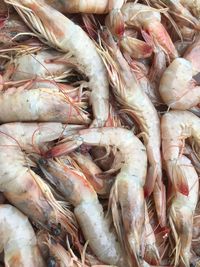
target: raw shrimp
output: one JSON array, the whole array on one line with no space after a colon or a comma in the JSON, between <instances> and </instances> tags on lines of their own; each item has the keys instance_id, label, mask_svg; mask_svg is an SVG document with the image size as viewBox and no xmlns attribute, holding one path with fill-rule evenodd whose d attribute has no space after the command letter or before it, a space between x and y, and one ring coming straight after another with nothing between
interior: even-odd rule
<instances>
[{"instance_id":1,"label":"raw shrimp","mask_svg":"<svg viewBox=\"0 0 200 267\"><path fill-rule=\"evenodd\" d=\"M160 83L159 90L161 96L164 102L172 109L185 110L193 107L200 103L200 87L196 83L194 79L192 78L193 74L192 64L187 60L183 58L178 58L173 61L165 71L162 76Z\"/></svg>"},{"instance_id":2,"label":"raw shrimp","mask_svg":"<svg viewBox=\"0 0 200 267\"><path fill-rule=\"evenodd\" d=\"M187 196L190 192L189 184L188 180L190 179L185 172L181 167L177 163L181 154L182 154L184 149L185 139L191 137L193 142L199 146L200 146L200 119L196 116L188 111L171 111L163 115L161 122L162 142L162 147L163 157L169 177L176 191L181 193Z\"/></svg>"},{"instance_id":3,"label":"raw shrimp","mask_svg":"<svg viewBox=\"0 0 200 267\"><path fill-rule=\"evenodd\" d=\"M145 187L145 193L148 197L154 190L154 199L160 224L164 226L166 221L165 210L165 187L162 181L162 171L160 149L161 142L160 137L160 121L156 110L148 97L143 91L136 79L127 62L123 57L113 39L107 35L103 37L108 44L107 45L111 55L103 49L102 56L104 59L108 69L113 88L114 93L119 103L125 108L127 113L133 117L139 125L142 132L141 135L144 139L145 146L146 146L149 163L149 165Z\"/></svg>"},{"instance_id":4,"label":"raw shrimp","mask_svg":"<svg viewBox=\"0 0 200 267\"><path fill-rule=\"evenodd\" d=\"M107 147L112 146L120 150L122 157L122 166L120 171L116 177L115 183L112 188L110 199L114 223L116 229L121 243L126 250L132 262L131 266L140 266L141 260L140 256L141 254L141 239L144 228L144 213L145 209L144 204L144 196L143 187L145 182L147 162L146 150L141 142L131 131L121 128L108 128L80 130L78 134L66 140L72 140L66 143L64 139L63 143L52 148L47 154L49 156L57 156L71 151L83 144L95 146L103 146ZM120 205L121 211L118 210L117 205ZM138 196L133 200L132 198L136 195Z\"/></svg>"},{"instance_id":5,"label":"raw shrimp","mask_svg":"<svg viewBox=\"0 0 200 267\"><path fill-rule=\"evenodd\" d=\"M30 79L34 79L36 77L50 79L55 79L60 76L65 77L65 73L67 75L72 68L72 66L70 66L66 63L63 63L59 62L54 63L54 59L59 58L63 56L62 53L52 49L48 49L46 50L41 50L35 53L29 53L27 54L25 53L21 55L15 57L14 60L15 70L11 78L15 81Z\"/></svg>"},{"instance_id":6,"label":"raw shrimp","mask_svg":"<svg viewBox=\"0 0 200 267\"><path fill-rule=\"evenodd\" d=\"M42 153L47 147L48 142L58 139L63 134L72 133L80 126L66 126L59 123L43 123L39 124L35 123L8 123L0 126L0 147L0 191L4 193L9 202L11 203L39 225L50 230L54 230L60 224L62 228L60 229L67 231L77 242L76 221L74 215L67 209L63 209L59 202L55 200L49 188L38 175L33 172L30 168L30 164L23 151L30 153L35 152Z\"/></svg>"},{"instance_id":7,"label":"raw shrimp","mask_svg":"<svg viewBox=\"0 0 200 267\"><path fill-rule=\"evenodd\" d=\"M109 107L108 101L109 95L109 88L108 79L105 67L100 56L97 51L95 45L81 28L59 12L41 1L37 0L7 0L4 2L14 5L14 6L20 15L31 28L40 38L50 45L64 52L68 52L72 55L71 60L89 79L88 86L92 91L90 95L90 100L93 110L94 120L91 127L103 126L108 117Z\"/></svg>"},{"instance_id":8,"label":"raw shrimp","mask_svg":"<svg viewBox=\"0 0 200 267\"><path fill-rule=\"evenodd\" d=\"M10 205L0 205L0 231L1 239L0 243L1 253L4 249L4 260L5 266L10 267L44 267L46 266L43 260L37 245L37 240L33 229L27 217L19 211L14 207Z\"/></svg>"},{"instance_id":9,"label":"raw shrimp","mask_svg":"<svg viewBox=\"0 0 200 267\"><path fill-rule=\"evenodd\" d=\"M106 263L112 264L116 264L120 266L124 266L125 262L123 259L123 254L120 247L119 243L115 241L115 236L109 229L109 223L106 218L104 218L102 206L99 203L97 195L95 191L91 185L82 174L82 173L70 168L61 160L59 161L40 159L38 163L41 169L45 175L50 182L57 187L57 188L70 203L75 207L74 212L75 215L83 232L85 239L89 241L89 245L96 256L102 261Z\"/></svg>"},{"instance_id":10,"label":"raw shrimp","mask_svg":"<svg viewBox=\"0 0 200 267\"><path fill-rule=\"evenodd\" d=\"M82 12L83 13L87 13L102 14L107 13L114 8L120 8L125 0L79 0L67 1L49 0L45 0L45 2L53 7L63 13L78 13Z\"/></svg>"},{"instance_id":11,"label":"raw shrimp","mask_svg":"<svg viewBox=\"0 0 200 267\"><path fill-rule=\"evenodd\" d=\"M136 27L147 32L155 42L155 44L160 46L171 59L176 58L178 55L169 35L162 24L161 23L161 16L158 10L146 5L131 3L127 3L122 6L121 10L125 23L125 25L129 26Z\"/></svg>"},{"instance_id":12,"label":"raw shrimp","mask_svg":"<svg viewBox=\"0 0 200 267\"><path fill-rule=\"evenodd\" d=\"M102 174L102 170L96 165L89 154L83 154L85 155L78 153L74 153L72 156L75 161L77 162L80 167L82 171L85 175L87 179L91 184L94 188L96 192L100 195L108 195L110 191L113 181L113 179L107 179L109 178L103 179L98 177L98 175Z\"/></svg>"},{"instance_id":13,"label":"raw shrimp","mask_svg":"<svg viewBox=\"0 0 200 267\"><path fill-rule=\"evenodd\" d=\"M81 102L76 102L67 95L62 92L57 88L44 88L32 89L16 88L12 87L5 91L0 93L0 122L6 122L25 121L52 122L72 123L83 124L89 124L90 120L87 113L81 108Z\"/></svg>"},{"instance_id":14,"label":"raw shrimp","mask_svg":"<svg viewBox=\"0 0 200 267\"><path fill-rule=\"evenodd\" d=\"M176 188L172 188L172 195L170 201L168 213L169 221L172 231L173 236L175 243L175 260L173 266L182 266L189 267L190 265L191 251L190 253L191 248L192 236L193 222L193 218L198 199L199 183L197 174L189 159L184 156L182 156L177 159L176 166L177 169L180 169L187 179L189 190L188 196L184 196L184 195L177 192Z\"/></svg>"},{"instance_id":15,"label":"raw shrimp","mask_svg":"<svg viewBox=\"0 0 200 267\"><path fill-rule=\"evenodd\" d=\"M199 20L200 18L200 1L198 0L180 0L181 4L191 11L192 15L193 13L195 17Z\"/></svg>"}]
</instances>

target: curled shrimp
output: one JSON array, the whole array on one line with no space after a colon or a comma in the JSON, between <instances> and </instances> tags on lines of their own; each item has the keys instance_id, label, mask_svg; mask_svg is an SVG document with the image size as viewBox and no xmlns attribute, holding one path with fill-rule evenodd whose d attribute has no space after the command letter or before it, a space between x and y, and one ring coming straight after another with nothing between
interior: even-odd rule
<instances>
[{"instance_id":1,"label":"curled shrimp","mask_svg":"<svg viewBox=\"0 0 200 267\"><path fill-rule=\"evenodd\" d=\"M198 198L199 185L198 176L196 172L189 159L182 155L176 162L176 168L181 170L184 174L187 179L189 190L188 197L176 191L176 188L173 188L172 195L170 201L168 212L169 222L172 230L173 238L175 242L175 255L174 266L179 266L183 263L183 266L189 267L190 265L191 251L190 253L191 247L192 238L193 220L194 212L197 204Z\"/></svg>"},{"instance_id":2,"label":"curled shrimp","mask_svg":"<svg viewBox=\"0 0 200 267\"><path fill-rule=\"evenodd\" d=\"M180 157L184 150L185 140L190 137L193 138L193 142L199 146L200 144L200 119L196 116L188 111L171 111L163 115L161 122L162 142L162 147L163 157L169 177L176 191L181 193L187 196L189 193L188 181L189 179L182 168L177 163Z\"/></svg>"},{"instance_id":3,"label":"curled shrimp","mask_svg":"<svg viewBox=\"0 0 200 267\"><path fill-rule=\"evenodd\" d=\"M191 62L193 71L193 75L195 75L199 73L200 71L200 63L198 59L199 59L200 55L200 33L196 38L194 42L188 47L184 54L184 58L189 61Z\"/></svg>"},{"instance_id":4,"label":"curled shrimp","mask_svg":"<svg viewBox=\"0 0 200 267\"><path fill-rule=\"evenodd\" d=\"M122 155L122 163L120 172L117 174L115 182L112 188L112 191L110 196L110 200L114 224L121 243L126 250L132 262L130 266L140 266L141 260L140 256L141 254L141 239L144 228L144 194L143 187L145 182L147 162L146 149L140 141L131 131L121 128L108 128L94 129L89 129L81 131L76 135L66 140L72 140L66 143L63 139L62 143L52 148L47 154L49 156L54 156L63 154L71 151L83 144L95 146L113 146L119 149ZM132 197L137 194L137 197L133 202ZM118 210L117 205L120 205L121 211Z\"/></svg>"},{"instance_id":5,"label":"curled shrimp","mask_svg":"<svg viewBox=\"0 0 200 267\"><path fill-rule=\"evenodd\" d=\"M127 111L127 113L133 117L139 125L140 130L142 131L141 136L143 137L147 152L149 164L145 187L145 193L148 197L154 191L154 199L156 204L156 208L160 224L165 225L166 216L165 215L165 187L162 181L162 171L160 149L161 142L160 137L160 121L156 110L148 97L143 91L136 78L114 41L106 32L104 38L105 42L107 43L108 51L103 50L102 55L108 70L114 93L118 101Z\"/></svg>"},{"instance_id":6,"label":"curled shrimp","mask_svg":"<svg viewBox=\"0 0 200 267\"><path fill-rule=\"evenodd\" d=\"M164 72L161 79L159 89L160 94L163 100L169 107L174 109L185 110L196 106L200 101L200 87L198 86L193 78L193 73L192 64L187 60L183 58L178 58L174 60Z\"/></svg>"},{"instance_id":7,"label":"curled shrimp","mask_svg":"<svg viewBox=\"0 0 200 267\"><path fill-rule=\"evenodd\" d=\"M137 3L138 4L131 3L127 3L122 6L121 11L124 19L125 25L129 26L130 27L136 27L147 32L151 37L156 44L160 46L171 59L176 58L178 55L169 35L162 24L161 23L161 16L159 10L157 10L149 6Z\"/></svg>"},{"instance_id":8,"label":"curled shrimp","mask_svg":"<svg viewBox=\"0 0 200 267\"><path fill-rule=\"evenodd\" d=\"M74 212L75 215L83 232L85 239L89 241L89 245L96 256L102 261L106 263L112 264L116 264L120 266L124 266L123 254L120 247L119 243L115 241L115 237L113 233L109 231L109 224L106 218L104 218L103 211L102 207L99 202L95 191L91 185L82 174L82 173L68 167L64 162L57 160L57 162L53 160L40 159L38 163L41 169L47 178L53 184L58 187L57 188L70 203L75 207Z\"/></svg>"},{"instance_id":9,"label":"curled shrimp","mask_svg":"<svg viewBox=\"0 0 200 267\"><path fill-rule=\"evenodd\" d=\"M81 102L76 102L66 94L62 92L57 88L50 88L26 89L21 86L20 88L16 88L12 87L5 91L0 93L0 103L1 107L0 114L0 121L5 123L6 122L24 121L53 122L71 123L84 124L89 124L90 120L87 113L81 108Z\"/></svg>"},{"instance_id":10,"label":"curled shrimp","mask_svg":"<svg viewBox=\"0 0 200 267\"><path fill-rule=\"evenodd\" d=\"M88 78L88 87L92 90L90 96L90 103L93 109L94 120L92 124L93 127L103 126L108 117L109 107L108 101L109 95L109 88L108 79L105 67L100 56L97 51L95 45L81 28L62 14L56 10L41 1L31 0L7 0L5 2L13 5L24 20L38 36L41 39L50 45L66 53L67 51L72 56L70 61L79 68Z\"/></svg>"},{"instance_id":11,"label":"curled shrimp","mask_svg":"<svg viewBox=\"0 0 200 267\"><path fill-rule=\"evenodd\" d=\"M0 190L10 202L35 222L43 227L51 231L57 230L61 225L61 233L67 232L71 234L78 247L77 234L77 226L75 218L71 211L62 207L62 206L53 196L48 186L34 171L30 169L30 164L24 152L29 153L35 152L42 153L42 150L48 147L48 142L58 139L61 135L69 132L73 133L77 126L66 126L59 123L43 123L39 124L35 123L8 123L0 126L0 144L1 148L0 153Z\"/></svg>"},{"instance_id":12,"label":"curled shrimp","mask_svg":"<svg viewBox=\"0 0 200 267\"><path fill-rule=\"evenodd\" d=\"M1 252L4 251L4 260L5 266L10 267L36 267L34 266L40 267L44 267L46 266L38 248L37 241L34 231L27 217L14 207L8 204L6 205L0 205L0 231L1 239L0 244Z\"/></svg>"}]
</instances>

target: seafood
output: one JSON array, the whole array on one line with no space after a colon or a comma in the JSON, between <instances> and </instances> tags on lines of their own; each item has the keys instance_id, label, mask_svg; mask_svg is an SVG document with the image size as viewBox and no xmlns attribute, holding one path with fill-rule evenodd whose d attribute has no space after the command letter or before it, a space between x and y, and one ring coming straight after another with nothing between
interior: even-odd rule
<instances>
[{"instance_id":1,"label":"seafood","mask_svg":"<svg viewBox=\"0 0 200 267\"><path fill-rule=\"evenodd\" d=\"M189 190L188 197L176 191L176 187L172 189L172 196L170 196L170 200L168 213L169 221L172 231L173 236L175 243L175 258L173 266L180 266L181 263L184 266L189 267L190 263L191 253L190 253L192 238L193 218L198 199L199 183L197 174L189 159L184 156L182 156L177 159L176 166L177 169L180 169L187 179Z\"/></svg>"},{"instance_id":2,"label":"seafood","mask_svg":"<svg viewBox=\"0 0 200 267\"><path fill-rule=\"evenodd\" d=\"M125 59L123 57L113 39L104 31L105 36L103 37L111 54L107 53L103 50L102 54L110 74L110 79L112 84L113 90L118 102L125 108L127 113L133 117L139 125L146 148L149 164L145 187L145 193L148 197L154 190L154 199L156 204L156 208L160 223L163 227L165 224L165 187L162 181L162 173L160 149L160 121L156 110L150 100L140 87L134 75Z\"/></svg>"},{"instance_id":3,"label":"seafood","mask_svg":"<svg viewBox=\"0 0 200 267\"><path fill-rule=\"evenodd\" d=\"M66 231L71 234L75 241L77 240L76 221L73 214L68 209L64 209L58 201L56 201L46 183L30 168L30 164L24 152L29 153L35 152L40 153L48 148L48 142L58 139L61 135L69 132L73 133L77 126L66 126L59 123L8 123L0 126L0 144L1 148L0 153L0 191L3 192L8 201L18 208L32 220L43 227L52 230L60 224L62 228L60 229Z\"/></svg>"},{"instance_id":4,"label":"seafood","mask_svg":"<svg viewBox=\"0 0 200 267\"><path fill-rule=\"evenodd\" d=\"M192 77L193 77L193 73L192 64L187 60L183 58L178 58L174 60L164 72L161 78L159 89L160 94L163 100L169 107L173 109L184 110L194 107L200 102L200 88Z\"/></svg>"},{"instance_id":5,"label":"seafood","mask_svg":"<svg viewBox=\"0 0 200 267\"><path fill-rule=\"evenodd\" d=\"M130 2L123 5L121 9L124 21L126 26L131 27L135 27L141 30L143 30L147 32L151 37L155 43L156 45L160 46L167 55L172 59L176 58L178 55L174 45L171 40L170 36L169 35L162 24L161 23L161 16L159 12L159 10L157 10L149 6L137 3L138 4L132 3Z\"/></svg>"},{"instance_id":6,"label":"seafood","mask_svg":"<svg viewBox=\"0 0 200 267\"><path fill-rule=\"evenodd\" d=\"M198 0L180 0L181 4L191 11L192 15L193 13L194 15L197 19L200 19L200 1Z\"/></svg>"},{"instance_id":7,"label":"seafood","mask_svg":"<svg viewBox=\"0 0 200 267\"><path fill-rule=\"evenodd\" d=\"M30 121L47 122L78 123L76 124L89 124L90 120L87 113L81 108L81 102L76 102L66 94L62 92L57 88L49 88L27 89L22 88L24 87L17 88L11 87L5 91L0 93L0 103L1 107L0 112L0 122Z\"/></svg>"},{"instance_id":8,"label":"seafood","mask_svg":"<svg viewBox=\"0 0 200 267\"><path fill-rule=\"evenodd\" d=\"M119 243L115 241L115 237L113 233L109 230L109 223L105 217L104 219L103 211L102 207L99 202L95 191L91 185L82 174L81 172L76 170L69 167L61 160L57 160L57 162L53 160L40 159L38 162L39 165L46 177L62 194L75 208L74 213L81 228L83 232L85 239L88 240L90 246L92 250L98 258L102 261L106 263L112 264L116 264L119 266L124 266L123 254L120 247Z\"/></svg>"},{"instance_id":9,"label":"seafood","mask_svg":"<svg viewBox=\"0 0 200 267\"><path fill-rule=\"evenodd\" d=\"M140 266L141 261L140 257L141 251L141 239L144 228L144 194L143 187L145 182L147 162L146 153L146 149L140 141L131 131L122 128L118 128L106 127L108 128L90 129L82 130L76 135L66 139L66 144L64 139L60 142L63 142L52 148L47 154L47 156L57 156L71 151L83 144L95 146L114 146L119 149L122 155L122 165L120 172L117 174L116 179L111 191L110 200L114 223L119 238L121 243L128 253L131 258L132 264L131 266ZM137 194L137 197L133 202L132 197ZM121 211L117 210L117 205L120 205Z\"/></svg>"},{"instance_id":10,"label":"seafood","mask_svg":"<svg viewBox=\"0 0 200 267\"><path fill-rule=\"evenodd\" d=\"M55 47L63 52L71 54L71 62L80 69L82 73L88 77L88 87L91 89L90 100L93 110L94 119L92 123L92 127L103 126L108 117L109 107L108 101L109 95L109 90L108 79L105 67L100 56L97 51L95 45L81 28L62 14L56 10L41 1L31 0L6 0L5 2L13 5L24 20L37 35L40 38L51 46Z\"/></svg>"},{"instance_id":11,"label":"seafood","mask_svg":"<svg viewBox=\"0 0 200 267\"><path fill-rule=\"evenodd\" d=\"M19 211L14 207L10 205L0 205L0 227L1 243L0 241L1 253L4 249L4 258L5 266L14 267L36 267L34 266L40 267L44 267L46 266L43 260L37 245L37 240L33 229L27 217Z\"/></svg>"},{"instance_id":12,"label":"seafood","mask_svg":"<svg viewBox=\"0 0 200 267\"><path fill-rule=\"evenodd\" d=\"M186 196L188 196L190 191L188 184L190 179L185 171L177 163L184 150L184 145L187 138L191 137L193 142L198 146L200 146L200 119L196 116L188 111L171 111L163 115L161 122L162 144L163 159L164 159L168 175L176 191L181 193Z\"/></svg>"}]
</instances>

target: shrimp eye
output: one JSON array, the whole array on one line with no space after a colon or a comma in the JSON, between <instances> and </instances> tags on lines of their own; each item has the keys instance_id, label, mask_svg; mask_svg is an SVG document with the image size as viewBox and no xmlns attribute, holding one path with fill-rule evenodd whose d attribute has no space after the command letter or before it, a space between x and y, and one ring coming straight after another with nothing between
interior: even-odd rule
<instances>
[{"instance_id":1,"label":"shrimp eye","mask_svg":"<svg viewBox=\"0 0 200 267\"><path fill-rule=\"evenodd\" d=\"M39 165L42 165L43 166L48 164L48 161L44 158L40 158L38 161Z\"/></svg>"},{"instance_id":2,"label":"shrimp eye","mask_svg":"<svg viewBox=\"0 0 200 267\"><path fill-rule=\"evenodd\" d=\"M47 266L50 267L56 267L57 263L56 265L56 259L53 257L49 257L47 261Z\"/></svg>"}]
</instances>

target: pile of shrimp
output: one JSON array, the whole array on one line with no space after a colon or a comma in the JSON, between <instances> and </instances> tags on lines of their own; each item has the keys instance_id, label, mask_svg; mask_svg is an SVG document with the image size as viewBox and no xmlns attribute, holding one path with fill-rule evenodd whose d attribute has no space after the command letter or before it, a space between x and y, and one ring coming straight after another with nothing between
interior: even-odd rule
<instances>
[{"instance_id":1,"label":"pile of shrimp","mask_svg":"<svg viewBox=\"0 0 200 267\"><path fill-rule=\"evenodd\" d=\"M0 237L0 267L153 267L157 266L174 267L200 266L200 203L199 194L200 156L200 0L75 0L71 1L45 0L0 0Z\"/></svg>"}]
</instances>

